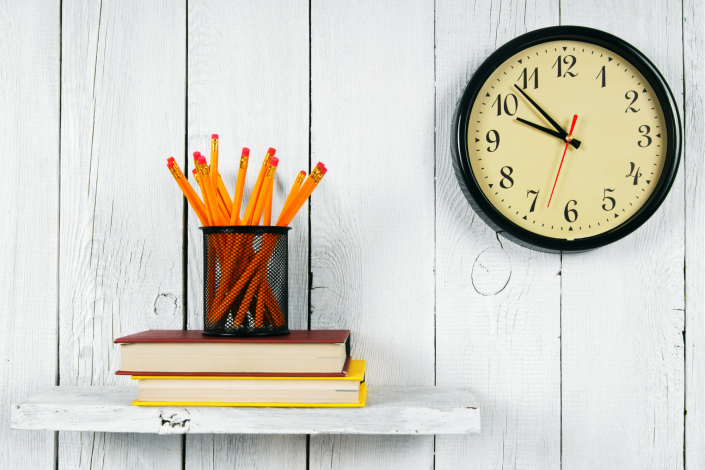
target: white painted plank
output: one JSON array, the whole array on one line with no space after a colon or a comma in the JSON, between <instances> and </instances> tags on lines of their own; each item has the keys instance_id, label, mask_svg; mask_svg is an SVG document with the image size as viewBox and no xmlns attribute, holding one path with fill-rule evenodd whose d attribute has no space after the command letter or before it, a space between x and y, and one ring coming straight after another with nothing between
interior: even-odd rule
<instances>
[{"instance_id":1,"label":"white painted plank","mask_svg":"<svg viewBox=\"0 0 705 470\"><path fill-rule=\"evenodd\" d=\"M10 402L21 400L56 383L57 339L56 335L58 230L59 142L60 1L47 0L36 2L3 2L0 7L0 139L2 143L4 183L0 188L2 223L0 227L0 243L3 248L3 259L0 265L0 297L2 301L0 312L0 461L4 468L52 468L54 460L54 437L51 433L21 432L10 430Z\"/></svg>"},{"instance_id":2,"label":"white painted plank","mask_svg":"<svg viewBox=\"0 0 705 470\"><path fill-rule=\"evenodd\" d=\"M666 201L648 223L622 241L588 253L563 256L562 322L563 466L570 469L621 468L683 468L684 385L683 381L684 277L684 166L681 166L678 177ZM681 111L683 70L682 51L681 5L666 1L641 2L578 1L566 0L561 3L561 22L598 28L621 37L645 53L658 67L669 83Z\"/></svg>"},{"instance_id":3,"label":"white painted plank","mask_svg":"<svg viewBox=\"0 0 705 470\"><path fill-rule=\"evenodd\" d=\"M94 1L87 2L63 1L62 82L60 278L60 384L65 385L127 384L130 379L113 375L119 367L119 347L112 343L115 338L150 328L181 328L183 323L182 305L182 195L164 165L170 154L183 160L185 112L185 6L183 2ZM60 433L59 468L174 468L181 463L181 440L177 437L141 437L111 434Z\"/></svg>"},{"instance_id":4,"label":"white painted plank","mask_svg":"<svg viewBox=\"0 0 705 470\"><path fill-rule=\"evenodd\" d=\"M345 328L352 329L352 355L368 361L367 380L374 385L434 385L433 311L434 307L433 112L433 15L433 0L379 2L369 1L317 1L311 3L312 162L323 161L329 170L311 199L312 329ZM309 467L412 469L433 466L433 438L311 437Z\"/></svg>"},{"instance_id":5,"label":"white painted plank","mask_svg":"<svg viewBox=\"0 0 705 470\"><path fill-rule=\"evenodd\" d=\"M458 434L476 433L480 432L480 416L477 403L469 389L454 387L369 387L366 406L361 408L268 408L246 407L146 407L130 405L137 397L137 390L131 387L78 387L62 386L50 388L47 392L12 405L12 427L17 429L60 430L87 430L91 431L170 434L237 433L272 434L432 434L440 433Z\"/></svg>"},{"instance_id":6,"label":"white painted plank","mask_svg":"<svg viewBox=\"0 0 705 470\"><path fill-rule=\"evenodd\" d=\"M436 443L436 469L455 469L473 466L490 469L510 468L549 469L560 467L560 256L530 251L500 237L474 213L459 188L453 168L450 149L452 117L458 100L475 71L492 52L509 40L528 31L558 24L558 3L554 1L536 1L518 4L506 1L478 2L471 8L463 1L438 1L436 7L436 164L437 170L436 199L436 250L437 254L436 327L437 385L472 386L482 406L483 432L481 436L438 436Z\"/></svg>"},{"instance_id":7,"label":"white painted plank","mask_svg":"<svg viewBox=\"0 0 705 470\"><path fill-rule=\"evenodd\" d=\"M683 167L685 171L686 273L686 293L685 358L686 402L685 467L689 469L705 468L705 356L705 262L705 218L703 160L705 156L705 140L702 135L705 130L705 88L702 83L705 78L702 56L705 47L705 19L703 2L699 0L685 0L683 9L684 45L684 78L685 108L683 114L685 139Z\"/></svg>"},{"instance_id":8,"label":"white painted plank","mask_svg":"<svg viewBox=\"0 0 705 470\"><path fill-rule=\"evenodd\" d=\"M274 190L273 219L277 217L295 177L302 170L308 171L309 69L308 3L291 1L233 2L218 0L189 1L188 106L188 156L197 150L209 154L210 134L219 133L219 168L232 197L241 150L245 146L251 149L245 196L247 202L267 149L274 146L280 159ZM304 436L279 437L249 436L195 436L187 438L186 469L249 468L247 462L269 462L268 468L299 468L305 465L306 440ZM289 328L306 330L308 319L308 220L306 212L298 216L289 235ZM202 236L197 218L189 211L188 272L188 329L203 329ZM204 452L212 454L212 459L203 458ZM246 448L246 456L237 457Z\"/></svg>"}]
</instances>

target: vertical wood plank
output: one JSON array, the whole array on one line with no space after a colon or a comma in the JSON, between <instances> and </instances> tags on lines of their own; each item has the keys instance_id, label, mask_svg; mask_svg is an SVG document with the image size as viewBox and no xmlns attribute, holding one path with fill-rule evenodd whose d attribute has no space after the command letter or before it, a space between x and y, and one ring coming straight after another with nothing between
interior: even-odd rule
<instances>
[{"instance_id":1,"label":"vertical wood plank","mask_svg":"<svg viewBox=\"0 0 705 470\"><path fill-rule=\"evenodd\" d=\"M182 196L164 164L170 154L183 160L185 111L185 3L96 0L91 2L63 1L62 86L60 277L60 385L130 385L130 379L113 375L119 367L119 348L112 343L115 338L147 329L182 327ZM181 437L175 436L87 433L60 433L59 468L136 468L173 469L181 465Z\"/></svg>"},{"instance_id":2,"label":"vertical wood plank","mask_svg":"<svg viewBox=\"0 0 705 470\"><path fill-rule=\"evenodd\" d=\"M0 138L3 150L4 185L0 186L2 225L0 229L0 243L3 248L3 260L0 264L0 297L2 301L0 312L0 460L2 468L52 468L54 461L54 433L10 430L10 406L56 383L57 335L56 314L57 306L58 206L59 176L60 2L50 0L37 2L5 2L0 5Z\"/></svg>"},{"instance_id":3,"label":"vertical wood plank","mask_svg":"<svg viewBox=\"0 0 705 470\"><path fill-rule=\"evenodd\" d=\"M367 382L373 385L432 385L434 381L434 265L433 154L434 7L432 0L380 2L335 2L315 0L311 5L312 162L323 161L330 170L311 199L312 329L351 328L353 357L367 360ZM433 464L433 437L310 436L310 469L384 468L391 469L431 468Z\"/></svg>"},{"instance_id":4,"label":"vertical wood plank","mask_svg":"<svg viewBox=\"0 0 705 470\"><path fill-rule=\"evenodd\" d=\"M452 117L458 100L475 71L492 52L509 40L528 31L558 24L558 5L557 1L533 1L519 4L509 1L478 2L470 6L464 1L443 1L436 4L436 159L437 173L436 196L436 250L437 254L436 309L436 365L438 386L462 385L470 387L481 405L483 430L481 436L438 436L436 444L436 469L455 469L469 466L488 469L513 468L547 469L560 467L560 256L528 250L502 238L477 217L460 191L452 164L450 148Z\"/></svg>"},{"instance_id":5,"label":"vertical wood plank","mask_svg":"<svg viewBox=\"0 0 705 470\"><path fill-rule=\"evenodd\" d=\"M565 468L683 468L684 384L684 187L685 165L681 164L678 177L666 201L650 221L630 236L614 244L588 253L563 256L562 336L563 396L563 464ZM647 4L596 0L561 0L561 23L596 27L621 37L645 53L666 77L682 112L682 23L680 2L656 1Z\"/></svg>"},{"instance_id":6,"label":"vertical wood plank","mask_svg":"<svg viewBox=\"0 0 705 470\"><path fill-rule=\"evenodd\" d=\"M275 220L297 173L308 168L309 76L309 3L272 1L260 2L209 0L189 1L188 24L188 141L189 168L193 168L191 156L196 149L208 155L211 133L219 133L220 172L232 196L242 147L248 146L251 150L245 197L246 203L267 149L274 146L280 159L274 190L273 216ZM215 436L187 436L186 469L255 468L304 468L306 463L306 436ZM308 319L308 220L306 212L298 216L289 235L289 328L306 330ZM189 209L188 258L188 329L203 329L202 237L197 217Z\"/></svg>"},{"instance_id":7,"label":"vertical wood plank","mask_svg":"<svg viewBox=\"0 0 705 470\"><path fill-rule=\"evenodd\" d=\"M705 272L705 242L702 235L705 230L705 205L703 189L703 159L705 155L705 140L702 135L705 128L705 89L703 85L704 73L702 52L705 48L705 18L703 2L696 0L685 0L683 21L684 35L684 83L685 109L683 115L685 139L683 167L685 171L686 275L686 316L685 335L686 343L685 358L686 402L685 467L689 469L705 468L705 357Z\"/></svg>"}]
</instances>

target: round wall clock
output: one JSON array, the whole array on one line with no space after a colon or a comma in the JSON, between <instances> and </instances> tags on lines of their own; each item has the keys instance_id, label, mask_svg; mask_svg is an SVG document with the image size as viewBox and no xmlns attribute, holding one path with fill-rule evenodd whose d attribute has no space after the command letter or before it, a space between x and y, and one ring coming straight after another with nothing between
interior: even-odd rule
<instances>
[{"instance_id":1,"label":"round wall clock","mask_svg":"<svg viewBox=\"0 0 705 470\"><path fill-rule=\"evenodd\" d=\"M516 38L494 52L478 69L464 91L453 120L452 145L456 174L461 188L474 210L493 228L519 244L543 251L584 251L611 243L633 232L655 212L668 194L676 175L681 154L681 131L678 112L671 91L659 71L641 52L621 39L601 31L581 27L559 26L534 31Z\"/></svg>"}]
</instances>

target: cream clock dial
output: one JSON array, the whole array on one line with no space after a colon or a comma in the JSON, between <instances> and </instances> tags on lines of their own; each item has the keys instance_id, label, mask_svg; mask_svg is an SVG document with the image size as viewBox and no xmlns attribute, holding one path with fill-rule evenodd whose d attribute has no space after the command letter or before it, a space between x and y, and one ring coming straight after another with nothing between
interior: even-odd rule
<instances>
[{"instance_id":1,"label":"cream clock dial","mask_svg":"<svg viewBox=\"0 0 705 470\"><path fill-rule=\"evenodd\" d=\"M465 91L472 91L472 101L463 97L457 114L454 136L458 146L456 167L461 185L474 207L489 223L525 245L552 251L580 251L609 243L636 229L658 206L672 184L680 155L680 132L676 110L669 90L655 68L621 40L597 31L573 27L557 27L530 33L514 40L513 50L505 50L500 58L493 56L477 71L482 77ZM521 39L544 32L545 40ZM474 191L467 189L469 178Z\"/></svg>"}]
</instances>

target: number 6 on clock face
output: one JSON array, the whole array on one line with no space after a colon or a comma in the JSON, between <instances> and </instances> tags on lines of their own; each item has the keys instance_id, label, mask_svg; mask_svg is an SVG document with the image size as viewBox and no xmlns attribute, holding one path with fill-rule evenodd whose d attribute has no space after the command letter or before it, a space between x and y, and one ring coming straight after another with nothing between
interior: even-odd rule
<instances>
[{"instance_id":1,"label":"number 6 on clock face","mask_svg":"<svg viewBox=\"0 0 705 470\"><path fill-rule=\"evenodd\" d=\"M517 38L496 51L478 70L468 85L456 111L452 138L454 163L461 188L476 212L493 227L523 245L546 251L581 251L611 243L634 231L650 217L665 198L674 180L680 159L681 135L677 110L671 92L656 68L636 49L620 39L603 32L580 27L555 27L536 31Z\"/></svg>"}]
</instances>

